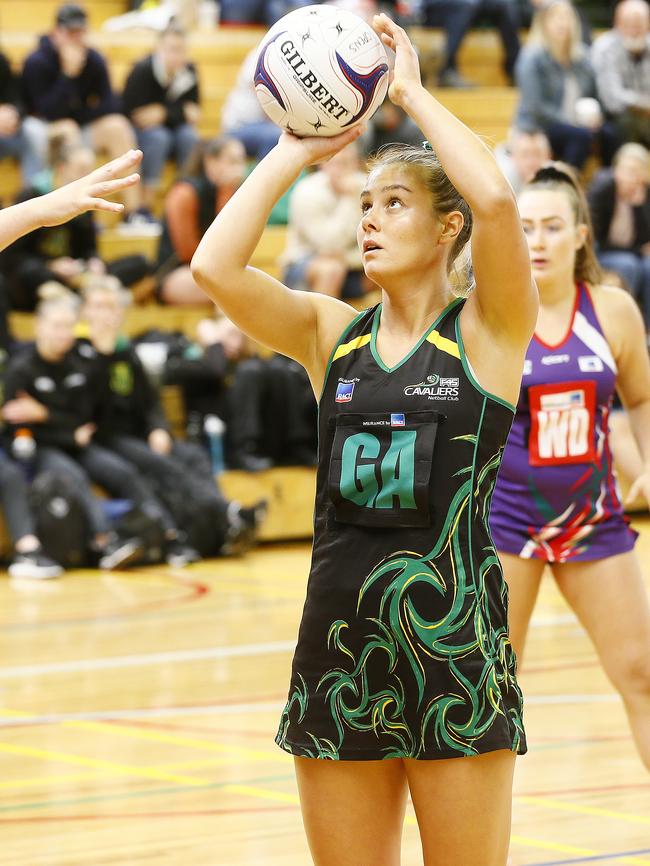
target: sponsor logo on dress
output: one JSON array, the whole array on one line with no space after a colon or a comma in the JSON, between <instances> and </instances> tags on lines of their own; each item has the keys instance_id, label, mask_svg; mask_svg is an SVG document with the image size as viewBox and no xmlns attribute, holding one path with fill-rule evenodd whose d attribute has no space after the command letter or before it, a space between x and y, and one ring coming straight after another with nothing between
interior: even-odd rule
<instances>
[{"instance_id":1,"label":"sponsor logo on dress","mask_svg":"<svg viewBox=\"0 0 650 866\"><path fill-rule=\"evenodd\" d=\"M550 365L561 364L570 362L571 358L570 354L562 354L560 355L553 355L545 356L541 359L541 363L545 365Z\"/></svg>"},{"instance_id":2,"label":"sponsor logo on dress","mask_svg":"<svg viewBox=\"0 0 650 866\"><path fill-rule=\"evenodd\" d=\"M601 359L595 355L590 355L586 356L579 356L578 359L579 369L583 372L602 372L604 369L604 365Z\"/></svg>"},{"instance_id":3,"label":"sponsor logo on dress","mask_svg":"<svg viewBox=\"0 0 650 866\"><path fill-rule=\"evenodd\" d=\"M437 374L432 374L426 377L426 380L416 384L406 386L403 393L407 396L425 396L430 400L459 400L460 381L458 377L442 377Z\"/></svg>"},{"instance_id":4,"label":"sponsor logo on dress","mask_svg":"<svg viewBox=\"0 0 650 866\"><path fill-rule=\"evenodd\" d=\"M358 382L358 379L350 380L345 380L339 379L337 386L335 398L335 402L340 403L346 403L351 402L356 382Z\"/></svg>"},{"instance_id":5,"label":"sponsor logo on dress","mask_svg":"<svg viewBox=\"0 0 650 866\"><path fill-rule=\"evenodd\" d=\"M391 426L396 427L405 427L405 415L402 413L391 413Z\"/></svg>"}]
</instances>

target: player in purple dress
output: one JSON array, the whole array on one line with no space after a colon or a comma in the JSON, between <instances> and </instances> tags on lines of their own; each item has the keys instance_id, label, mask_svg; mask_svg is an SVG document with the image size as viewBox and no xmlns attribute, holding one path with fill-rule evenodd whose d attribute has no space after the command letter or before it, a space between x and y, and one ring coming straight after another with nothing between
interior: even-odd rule
<instances>
[{"instance_id":1,"label":"player in purple dress","mask_svg":"<svg viewBox=\"0 0 650 866\"><path fill-rule=\"evenodd\" d=\"M518 407L493 496L490 525L509 586L509 619L511 643L520 656L545 566L548 562L559 588L590 635L608 676L622 695L639 752L650 770L650 610L638 559L633 551L636 536L624 515L612 466L608 422L614 391L619 391L643 460L643 470L630 489L630 500L641 493L650 503L650 370L642 318L633 300L625 291L600 284L601 274L593 251L592 232L585 198L572 171L559 162L542 168L520 194L519 207L528 242L533 274L540 292L540 309L535 334L527 352Z\"/></svg>"}]
</instances>

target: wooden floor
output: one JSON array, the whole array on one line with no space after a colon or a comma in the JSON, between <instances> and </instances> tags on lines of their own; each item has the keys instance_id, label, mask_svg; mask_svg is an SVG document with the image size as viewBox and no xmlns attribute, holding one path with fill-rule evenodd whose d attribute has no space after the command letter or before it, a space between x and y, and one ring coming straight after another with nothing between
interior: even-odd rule
<instances>
[{"instance_id":1,"label":"wooden floor","mask_svg":"<svg viewBox=\"0 0 650 866\"><path fill-rule=\"evenodd\" d=\"M287 684L290 661L305 588L310 545L268 546L243 559L200 564L180 572L162 568L120 574L79 573L40 586L0 579L0 863L15 866L97 866L101 864L173 864L187 866L307 866L310 862L303 836L291 760L272 743ZM579 626L548 579L543 591L521 680L526 696L530 753L517 764L512 845L513 866L585 863L650 865L650 781L634 751L622 709ZM413 817L409 812L404 837L404 866L422 864ZM643 536L637 549L650 585L650 518L635 521Z\"/></svg>"}]
</instances>

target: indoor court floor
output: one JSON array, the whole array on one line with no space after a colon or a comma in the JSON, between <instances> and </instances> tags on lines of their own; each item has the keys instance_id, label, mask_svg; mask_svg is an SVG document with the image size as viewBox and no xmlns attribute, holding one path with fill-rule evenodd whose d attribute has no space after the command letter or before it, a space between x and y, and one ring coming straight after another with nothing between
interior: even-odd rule
<instances>
[{"instance_id":1,"label":"indoor court floor","mask_svg":"<svg viewBox=\"0 0 650 866\"><path fill-rule=\"evenodd\" d=\"M169 866L307 866L311 863L303 835L291 759L272 742L287 688L291 658L305 590L310 545L268 545L244 558L213 561L176 571L163 567L120 573L79 572L46 583L0 581L0 863L15 866L99 866L103 864L152 864ZM561 864L650 864L650 778L635 753L621 704L600 669L591 646L549 579L544 584L520 681L526 697L526 721L531 751L517 762L511 854L513 866L557 866ZM421 866L422 860L411 810L405 824L403 866ZM634 521L642 536L637 549L650 588L650 518Z\"/></svg>"}]
</instances>

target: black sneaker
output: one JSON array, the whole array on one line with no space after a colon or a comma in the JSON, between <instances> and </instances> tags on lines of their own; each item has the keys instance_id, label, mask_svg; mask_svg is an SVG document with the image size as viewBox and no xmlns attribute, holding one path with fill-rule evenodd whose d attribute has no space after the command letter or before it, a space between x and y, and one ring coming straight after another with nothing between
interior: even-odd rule
<instances>
[{"instance_id":1,"label":"black sneaker","mask_svg":"<svg viewBox=\"0 0 650 866\"><path fill-rule=\"evenodd\" d=\"M220 552L225 555L240 555L251 549L257 543L257 530L265 518L268 508L268 500L261 500L251 506L244 508L237 502L229 503L227 514L228 524L227 536Z\"/></svg>"},{"instance_id":2,"label":"black sneaker","mask_svg":"<svg viewBox=\"0 0 650 866\"><path fill-rule=\"evenodd\" d=\"M113 570L125 567L137 560L143 555L144 551L142 544L139 539L133 538L124 540L117 538L110 540L102 550L98 565L100 569L107 570Z\"/></svg>"},{"instance_id":3,"label":"black sneaker","mask_svg":"<svg viewBox=\"0 0 650 866\"><path fill-rule=\"evenodd\" d=\"M165 552L165 558L168 565L180 568L192 563L200 561L202 556L193 548L185 544L178 539L172 539L167 542Z\"/></svg>"},{"instance_id":4,"label":"black sneaker","mask_svg":"<svg viewBox=\"0 0 650 866\"><path fill-rule=\"evenodd\" d=\"M31 579L41 580L55 578L62 574L64 570L62 566L39 551L32 551L32 552L16 555L8 568L8 573L12 578Z\"/></svg>"}]
</instances>

